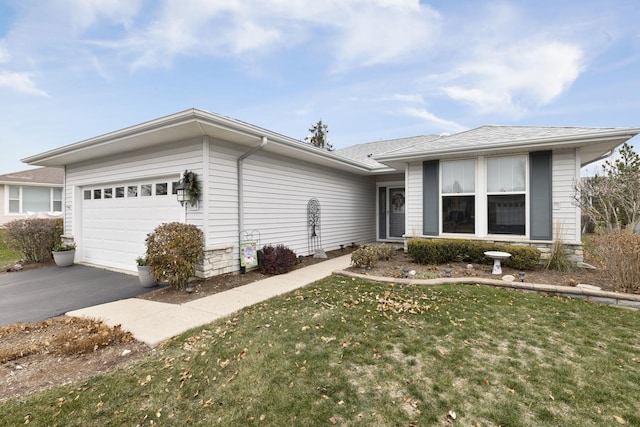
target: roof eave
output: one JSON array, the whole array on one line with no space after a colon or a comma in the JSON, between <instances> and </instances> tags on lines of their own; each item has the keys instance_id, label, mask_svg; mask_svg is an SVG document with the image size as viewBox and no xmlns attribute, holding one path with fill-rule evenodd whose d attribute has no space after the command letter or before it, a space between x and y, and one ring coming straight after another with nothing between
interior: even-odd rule
<instances>
[{"instance_id":1,"label":"roof eave","mask_svg":"<svg viewBox=\"0 0 640 427\"><path fill-rule=\"evenodd\" d=\"M550 149L571 148L607 142L619 145L640 133L640 128L629 128L603 133L558 138L557 137L534 140L512 141L496 144L486 147L476 147L472 149L465 147L452 149L430 150L424 150L419 152L390 154L385 155L373 156L375 160L390 166L399 162L403 162L449 158L467 155L497 154L516 151L538 151Z\"/></svg>"},{"instance_id":2,"label":"roof eave","mask_svg":"<svg viewBox=\"0 0 640 427\"><path fill-rule=\"evenodd\" d=\"M370 172L371 168L363 163L348 159L274 132L234 119L198 109L190 109L185 111L136 125L55 149L22 159L27 164L41 166L62 166L106 155L146 148L162 143L170 142L175 139L173 135L179 135L180 139L206 136L222 139L228 139L241 145L251 146L259 143L263 137L283 148L291 156L339 169L365 174ZM165 139L148 138L152 134L156 134L165 130ZM275 149L270 143L268 150Z\"/></svg>"}]
</instances>

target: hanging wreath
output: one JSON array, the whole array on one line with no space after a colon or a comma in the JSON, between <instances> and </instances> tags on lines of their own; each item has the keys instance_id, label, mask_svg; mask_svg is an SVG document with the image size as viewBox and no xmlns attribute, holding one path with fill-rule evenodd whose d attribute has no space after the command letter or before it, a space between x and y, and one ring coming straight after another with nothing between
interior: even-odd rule
<instances>
[{"instance_id":1,"label":"hanging wreath","mask_svg":"<svg viewBox=\"0 0 640 427\"><path fill-rule=\"evenodd\" d=\"M187 196L189 200L190 205L193 206L197 204L200 193L199 183L198 182L196 173L189 171L185 170L182 180L181 184L183 185L184 191Z\"/></svg>"},{"instance_id":2,"label":"hanging wreath","mask_svg":"<svg viewBox=\"0 0 640 427\"><path fill-rule=\"evenodd\" d=\"M393 204L396 211L398 211L404 206L405 202L405 198L403 194L399 192L393 194L392 199L392 204Z\"/></svg>"}]
</instances>

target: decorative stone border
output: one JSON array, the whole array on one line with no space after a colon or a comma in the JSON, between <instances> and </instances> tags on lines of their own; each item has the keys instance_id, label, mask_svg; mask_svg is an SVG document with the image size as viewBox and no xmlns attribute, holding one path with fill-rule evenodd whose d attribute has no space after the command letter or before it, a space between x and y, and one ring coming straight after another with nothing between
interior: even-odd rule
<instances>
[{"instance_id":1,"label":"decorative stone border","mask_svg":"<svg viewBox=\"0 0 640 427\"><path fill-rule=\"evenodd\" d=\"M333 275L356 278L378 282L387 283L392 283L408 285L418 285L429 286L447 284L458 284L477 285L477 284L543 294L554 295L585 300L597 303L617 306L638 311L640 308L640 295L621 293L578 287L548 285L514 281L512 282L507 282L500 280L481 278L468 278L464 277L458 278L414 279L394 278L378 276L372 276L350 272L345 270L333 271Z\"/></svg>"}]
</instances>

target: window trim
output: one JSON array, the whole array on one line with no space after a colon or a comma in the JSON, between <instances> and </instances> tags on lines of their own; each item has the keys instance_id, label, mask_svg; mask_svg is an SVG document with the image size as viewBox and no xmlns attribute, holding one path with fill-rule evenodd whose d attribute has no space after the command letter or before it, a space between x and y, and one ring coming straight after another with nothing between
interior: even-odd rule
<instances>
[{"instance_id":1,"label":"window trim","mask_svg":"<svg viewBox=\"0 0 640 427\"><path fill-rule=\"evenodd\" d=\"M459 159L443 160L439 162L439 186L438 190L439 194L439 230L441 235L454 237L467 236L474 236L478 235L478 171L479 158L461 158ZM469 197L473 195L474 201L474 214L473 233L465 232L458 233L456 232L444 232L444 197ZM444 192L443 188L445 183L443 178L444 172L444 165L448 163L463 162L469 162L470 160L473 164L474 170L473 174L474 180L474 192Z\"/></svg>"},{"instance_id":2,"label":"window trim","mask_svg":"<svg viewBox=\"0 0 640 427\"><path fill-rule=\"evenodd\" d=\"M63 187L55 187L43 185L39 186L35 185L16 185L6 184L5 187L6 198L5 213L7 216L16 215L24 215L28 213L24 209L24 201L23 188L47 188L49 191L49 210L46 212L62 212L64 196L64 191ZM11 210L11 201L17 201L19 208L17 212ZM11 198L11 188L18 188L18 198ZM54 210L54 203L59 202L61 209L60 211ZM56 198L55 190L57 189L61 190L60 194L60 198Z\"/></svg>"},{"instance_id":3,"label":"window trim","mask_svg":"<svg viewBox=\"0 0 640 427\"><path fill-rule=\"evenodd\" d=\"M529 152L480 156L473 158L468 157L442 160L439 161L438 170L439 177L438 188L439 236L453 238L489 238L498 240L528 240L530 232L530 167ZM493 195L506 195L509 194L525 194L525 234L489 234L488 196ZM525 191L505 192L488 192L488 159L499 157L524 157L525 175ZM456 233L443 231L443 196L452 196L475 195L475 233ZM466 160L475 159L475 193L443 193L442 172L444 163L451 161Z\"/></svg>"}]
</instances>

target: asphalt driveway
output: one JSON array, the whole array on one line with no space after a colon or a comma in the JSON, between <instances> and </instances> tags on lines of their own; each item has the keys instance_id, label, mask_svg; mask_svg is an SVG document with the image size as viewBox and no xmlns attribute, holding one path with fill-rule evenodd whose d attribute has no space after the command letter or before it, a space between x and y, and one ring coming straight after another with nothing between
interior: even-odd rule
<instances>
[{"instance_id":1,"label":"asphalt driveway","mask_svg":"<svg viewBox=\"0 0 640 427\"><path fill-rule=\"evenodd\" d=\"M137 296L150 290L141 286L136 276L76 264L67 268L49 267L20 272L0 274L0 326L16 323L42 320L61 315L69 311Z\"/></svg>"}]
</instances>

